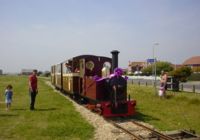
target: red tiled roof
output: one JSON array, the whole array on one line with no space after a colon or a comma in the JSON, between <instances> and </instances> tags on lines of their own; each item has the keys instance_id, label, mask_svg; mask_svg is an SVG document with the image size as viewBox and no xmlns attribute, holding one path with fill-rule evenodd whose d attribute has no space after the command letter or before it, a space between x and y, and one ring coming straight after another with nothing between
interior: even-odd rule
<instances>
[{"instance_id":1,"label":"red tiled roof","mask_svg":"<svg viewBox=\"0 0 200 140\"><path fill-rule=\"evenodd\" d=\"M200 56L196 56L192 57L184 61L183 65L200 65Z\"/></svg>"},{"instance_id":2,"label":"red tiled roof","mask_svg":"<svg viewBox=\"0 0 200 140\"><path fill-rule=\"evenodd\" d=\"M174 68L179 68L183 66L182 64L172 64L170 65Z\"/></svg>"}]
</instances>

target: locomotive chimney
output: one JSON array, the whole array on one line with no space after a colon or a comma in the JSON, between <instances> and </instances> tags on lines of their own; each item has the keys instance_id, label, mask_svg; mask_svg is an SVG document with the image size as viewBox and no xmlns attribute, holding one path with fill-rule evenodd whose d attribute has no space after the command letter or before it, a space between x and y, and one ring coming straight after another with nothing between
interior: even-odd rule
<instances>
[{"instance_id":1,"label":"locomotive chimney","mask_svg":"<svg viewBox=\"0 0 200 140\"><path fill-rule=\"evenodd\" d=\"M118 67L118 57L119 51L115 50L113 50L112 52L111 50L112 58L112 72L114 72L114 69Z\"/></svg>"}]
</instances>

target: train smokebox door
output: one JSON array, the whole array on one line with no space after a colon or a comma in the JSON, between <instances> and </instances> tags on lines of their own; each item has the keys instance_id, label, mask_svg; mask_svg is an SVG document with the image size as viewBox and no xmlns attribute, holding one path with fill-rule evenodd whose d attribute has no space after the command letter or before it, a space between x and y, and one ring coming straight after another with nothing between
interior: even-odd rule
<instances>
[{"instance_id":1,"label":"train smokebox door","mask_svg":"<svg viewBox=\"0 0 200 140\"><path fill-rule=\"evenodd\" d=\"M85 84L82 83L84 83L85 69L85 59L81 59L79 60L80 66L79 64L80 68L79 67L80 71L80 75L79 86L79 91L80 89L79 93L81 93L81 94L85 92L82 90L86 89L84 88Z\"/></svg>"}]
</instances>

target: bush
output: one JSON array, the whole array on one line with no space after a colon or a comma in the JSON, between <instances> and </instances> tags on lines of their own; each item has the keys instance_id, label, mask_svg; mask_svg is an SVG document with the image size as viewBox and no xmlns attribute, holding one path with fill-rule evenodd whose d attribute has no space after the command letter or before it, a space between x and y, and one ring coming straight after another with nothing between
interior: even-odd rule
<instances>
[{"instance_id":1,"label":"bush","mask_svg":"<svg viewBox=\"0 0 200 140\"><path fill-rule=\"evenodd\" d=\"M195 73L191 74L188 78L189 81L200 81L200 73Z\"/></svg>"},{"instance_id":2,"label":"bush","mask_svg":"<svg viewBox=\"0 0 200 140\"><path fill-rule=\"evenodd\" d=\"M182 66L184 67L181 67L177 69L171 73L173 77L177 78L178 80L182 82L186 82L188 79L188 78L192 73L192 71L190 67Z\"/></svg>"},{"instance_id":3,"label":"bush","mask_svg":"<svg viewBox=\"0 0 200 140\"><path fill-rule=\"evenodd\" d=\"M161 74L161 70L162 71L168 72L173 70L173 68L171 64L172 63L167 62L163 62L159 61L161 62L156 62L156 71L157 75L160 75ZM151 71L154 70L154 64L153 64L151 65L150 65L142 70L143 75L148 75L146 76L153 74L151 73L155 73Z\"/></svg>"}]
</instances>

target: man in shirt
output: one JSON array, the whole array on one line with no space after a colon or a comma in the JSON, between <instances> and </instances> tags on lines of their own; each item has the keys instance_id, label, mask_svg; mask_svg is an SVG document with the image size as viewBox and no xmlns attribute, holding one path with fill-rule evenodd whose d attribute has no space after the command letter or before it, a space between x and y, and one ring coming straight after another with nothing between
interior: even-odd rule
<instances>
[{"instance_id":1,"label":"man in shirt","mask_svg":"<svg viewBox=\"0 0 200 140\"><path fill-rule=\"evenodd\" d=\"M30 110L34 110L35 100L36 96L38 92L37 83L37 70L33 70L33 72L29 77L29 90L31 101L30 106Z\"/></svg>"}]
</instances>

